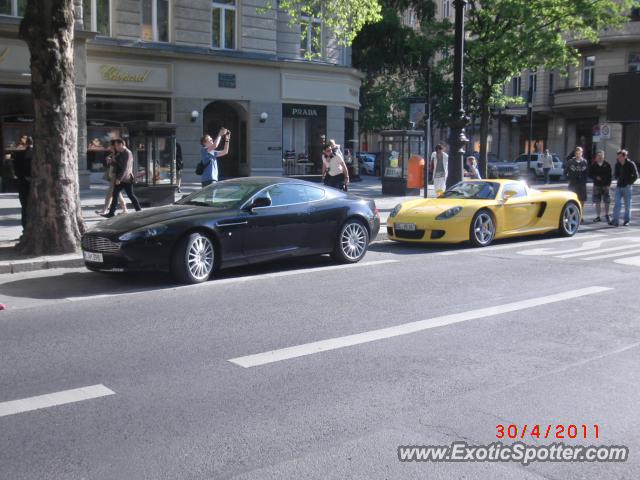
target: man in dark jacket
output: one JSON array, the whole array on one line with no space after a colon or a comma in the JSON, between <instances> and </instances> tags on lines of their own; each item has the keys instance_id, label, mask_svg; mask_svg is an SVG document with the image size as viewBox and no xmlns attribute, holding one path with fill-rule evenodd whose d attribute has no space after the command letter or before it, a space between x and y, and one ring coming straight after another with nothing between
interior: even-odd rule
<instances>
[{"instance_id":1,"label":"man in dark jacket","mask_svg":"<svg viewBox=\"0 0 640 480\"><path fill-rule=\"evenodd\" d=\"M632 194L632 186L638 177L638 172L635 163L628 158L628 151L623 149L617 152L617 162L615 166L615 177L617 180L617 184L613 214L613 218L609 225L615 226L619 226L619 220L622 201L624 199L625 208L624 221L623 225L626 226L630 223L630 218Z\"/></svg>"},{"instance_id":2,"label":"man in dark jacket","mask_svg":"<svg viewBox=\"0 0 640 480\"><path fill-rule=\"evenodd\" d=\"M111 204L108 213L100 215L104 217L109 218L114 217L120 192L124 189L132 203L136 211L140 211L141 207L138 200L133 191L133 184L134 180L133 169L133 154L126 146L123 139L118 138L111 142L114 146L116 151L115 178Z\"/></svg>"},{"instance_id":3,"label":"man in dark jacket","mask_svg":"<svg viewBox=\"0 0 640 480\"><path fill-rule=\"evenodd\" d=\"M587 197L586 183L588 178L588 165L586 161L583 157L583 149L578 146L575 150L575 157L568 161L565 170L565 174L569 181L568 188L571 191L575 192L581 204L582 211L584 211L584 202L586 201ZM584 223L583 219L580 223Z\"/></svg>"},{"instance_id":4,"label":"man in dark jacket","mask_svg":"<svg viewBox=\"0 0 640 480\"><path fill-rule=\"evenodd\" d=\"M608 224L610 221L609 213L610 199L610 187L612 180L612 170L610 164L604 160L604 152L600 149L596 154L594 163L589 166L589 175L593 180L593 192L592 197L596 210L596 217L593 222L600 222L601 204L604 201L605 219Z\"/></svg>"}]
</instances>

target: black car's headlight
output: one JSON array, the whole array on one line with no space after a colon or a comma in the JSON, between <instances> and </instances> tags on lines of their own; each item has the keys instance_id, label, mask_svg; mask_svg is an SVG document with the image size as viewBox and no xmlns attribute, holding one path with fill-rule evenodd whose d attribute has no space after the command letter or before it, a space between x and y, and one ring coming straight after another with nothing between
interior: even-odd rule
<instances>
[{"instance_id":1,"label":"black car's headlight","mask_svg":"<svg viewBox=\"0 0 640 480\"><path fill-rule=\"evenodd\" d=\"M158 224L131 231L119 236L118 241L129 241L139 239L147 239L155 237L161 234L167 230L168 226L163 224Z\"/></svg>"},{"instance_id":2,"label":"black car's headlight","mask_svg":"<svg viewBox=\"0 0 640 480\"><path fill-rule=\"evenodd\" d=\"M395 217L400 211L402 208L402 204L397 204L390 213L389 216L391 218Z\"/></svg>"},{"instance_id":3,"label":"black car's headlight","mask_svg":"<svg viewBox=\"0 0 640 480\"><path fill-rule=\"evenodd\" d=\"M446 220L451 218L458 214L462 211L462 207L458 206L449 209L440 214L436 217L436 220Z\"/></svg>"}]
</instances>

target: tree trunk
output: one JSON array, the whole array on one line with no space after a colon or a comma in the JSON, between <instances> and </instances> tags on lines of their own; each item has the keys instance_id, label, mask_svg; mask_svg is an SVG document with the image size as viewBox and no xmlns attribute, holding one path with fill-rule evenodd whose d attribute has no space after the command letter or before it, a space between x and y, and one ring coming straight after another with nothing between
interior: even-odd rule
<instances>
[{"instance_id":1,"label":"tree trunk","mask_svg":"<svg viewBox=\"0 0 640 480\"><path fill-rule=\"evenodd\" d=\"M34 139L34 152L31 169L32 175L25 231L17 248L24 253L37 255L74 252L79 249L81 236L84 231L79 194L77 155L77 121L74 77L74 52L73 45L74 11L73 0L28 0L24 17L20 25L20 36L27 44L30 51L31 85L35 112Z\"/></svg>"},{"instance_id":2,"label":"tree trunk","mask_svg":"<svg viewBox=\"0 0 640 480\"><path fill-rule=\"evenodd\" d=\"M480 120L480 158L479 165L480 173L483 179L488 178L488 165L487 167L488 159L488 139L490 115L489 101L490 99L490 89L484 87L480 102L480 111L481 115Z\"/></svg>"}]
</instances>

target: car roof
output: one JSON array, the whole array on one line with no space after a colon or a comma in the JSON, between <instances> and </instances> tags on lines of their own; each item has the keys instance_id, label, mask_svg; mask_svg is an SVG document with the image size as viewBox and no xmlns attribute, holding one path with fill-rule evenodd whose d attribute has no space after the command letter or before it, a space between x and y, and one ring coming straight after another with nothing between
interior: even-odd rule
<instances>
[{"instance_id":1,"label":"car roof","mask_svg":"<svg viewBox=\"0 0 640 480\"><path fill-rule=\"evenodd\" d=\"M264 186L277 183L302 183L322 187L323 185L295 178L283 177L252 176L250 177L242 177L225 180L225 182L230 183L241 183L260 184Z\"/></svg>"}]
</instances>

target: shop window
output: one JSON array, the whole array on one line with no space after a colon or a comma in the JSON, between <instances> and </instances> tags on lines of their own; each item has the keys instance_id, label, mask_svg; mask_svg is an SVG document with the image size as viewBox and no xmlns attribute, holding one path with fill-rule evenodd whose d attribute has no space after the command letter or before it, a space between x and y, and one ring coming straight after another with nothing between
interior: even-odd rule
<instances>
[{"instance_id":1,"label":"shop window","mask_svg":"<svg viewBox=\"0 0 640 480\"><path fill-rule=\"evenodd\" d=\"M629 56L629 72L640 72L640 53L631 53Z\"/></svg>"},{"instance_id":2,"label":"shop window","mask_svg":"<svg viewBox=\"0 0 640 480\"><path fill-rule=\"evenodd\" d=\"M142 0L142 40L150 41L169 42L169 0Z\"/></svg>"},{"instance_id":3,"label":"shop window","mask_svg":"<svg viewBox=\"0 0 640 480\"><path fill-rule=\"evenodd\" d=\"M300 55L303 56L321 56L322 52L322 20L313 16L301 15L301 25L300 23L301 32Z\"/></svg>"},{"instance_id":4,"label":"shop window","mask_svg":"<svg viewBox=\"0 0 640 480\"><path fill-rule=\"evenodd\" d=\"M110 0L83 0L83 21L85 30L89 30L97 32L101 35L106 36L110 35Z\"/></svg>"},{"instance_id":5,"label":"shop window","mask_svg":"<svg viewBox=\"0 0 640 480\"><path fill-rule=\"evenodd\" d=\"M211 43L213 48L230 49L236 49L236 0L217 0L212 3L212 39Z\"/></svg>"},{"instance_id":6,"label":"shop window","mask_svg":"<svg viewBox=\"0 0 640 480\"><path fill-rule=\"evenodd\" d=\"M582 87L586 88L590 88L594 86L594 77L596 56L585 56L583 62L583 66Z\"/></svg>"},{"instance_id":7,"label":"shop window","mask_svg":"<svg viewBox=\"0 0 640 480\"><path fill-rule=\"evenodd\" d=\"M24 14L26 8L27 0L0 0L0 15L4 15L22 17Z\"/></svg>"}]
</instances>

